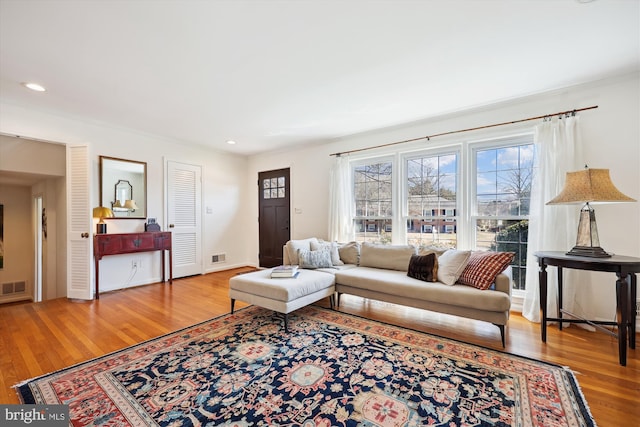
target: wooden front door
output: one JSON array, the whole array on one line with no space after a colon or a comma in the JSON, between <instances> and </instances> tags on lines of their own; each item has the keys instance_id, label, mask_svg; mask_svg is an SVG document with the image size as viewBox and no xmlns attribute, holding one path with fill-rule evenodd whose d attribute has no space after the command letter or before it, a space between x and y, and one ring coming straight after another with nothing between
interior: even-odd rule
<instances>
[{"instance_id":1,"label":"wooden front door","mask_svg":"<svg viewBox=\"0 0 640 427\"><path fill-rule=\"evenodd\" d=\"M283 264L282 247L290 238L290 172L288 168L259 173L258 183L259 189L259 266L267 268Z\"/></svg>"}]
</instances>

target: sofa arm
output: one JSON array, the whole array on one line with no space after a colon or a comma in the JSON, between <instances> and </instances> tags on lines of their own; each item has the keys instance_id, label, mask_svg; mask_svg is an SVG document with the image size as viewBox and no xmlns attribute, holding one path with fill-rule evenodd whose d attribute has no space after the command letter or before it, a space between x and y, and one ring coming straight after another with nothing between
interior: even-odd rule
<instances>
[{"instance_id":1,"label":"sofa arm","mask_svg":"<svg viewBox=\"0 0 640 427\"><path fill-rule=\"evenodd\" d=\"M511 279L506 271L501 273L496 276L495 283L495 290L503 292L507 294L511 297L511 289L512 291L511 283Z\"/></svg>"},{"instance_id":2,"label":"sofa arm","mask_svg":"<svg viewBox=\"0 0 640 427\"><path fill-rule=\"evenodd\" d=\"M283 265L290 265L290 261L288 252L287 247L286 245L283 245Z\"/></svg>"}]
</instances>

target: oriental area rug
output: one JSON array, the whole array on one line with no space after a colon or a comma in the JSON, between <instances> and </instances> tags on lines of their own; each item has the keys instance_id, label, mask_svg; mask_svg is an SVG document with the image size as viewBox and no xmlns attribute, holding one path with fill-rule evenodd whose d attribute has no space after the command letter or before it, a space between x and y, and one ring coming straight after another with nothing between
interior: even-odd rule
<instances>
[{"instance_id":1,"label":"oriental area rug","mask_svg":"<svg viewBox=\"0 0 640 427\"><path fill-rule=\"evenodd\" d=\"M16 387L23 403L69 405L72 426L141 426L363 426L595 426L573 373L565 368L358 317L314 306L308 306L289 315L289 334L284 331L282 317L269 310L250 306L231 315L226 315L63 370L24 382Z\"/></svg>"}]
</instances>

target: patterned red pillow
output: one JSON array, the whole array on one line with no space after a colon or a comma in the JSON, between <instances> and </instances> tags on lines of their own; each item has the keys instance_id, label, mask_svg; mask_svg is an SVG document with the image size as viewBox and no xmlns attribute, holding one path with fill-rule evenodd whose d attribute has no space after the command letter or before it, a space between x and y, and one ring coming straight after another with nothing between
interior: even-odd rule
<instances>
[{"instance_id":1,"label":"patterned red pillow","mask_svg":"<svg viewBox=\"0 0 640 427\"><path fill-rule=\"evenodd\" d=\"M488 289L493 283L497 275L506 269L515 256L515 252L472 252L468 262L466 266L458 280L458 283L471 286L483 290Z\"/></svg>"}]
</instances>

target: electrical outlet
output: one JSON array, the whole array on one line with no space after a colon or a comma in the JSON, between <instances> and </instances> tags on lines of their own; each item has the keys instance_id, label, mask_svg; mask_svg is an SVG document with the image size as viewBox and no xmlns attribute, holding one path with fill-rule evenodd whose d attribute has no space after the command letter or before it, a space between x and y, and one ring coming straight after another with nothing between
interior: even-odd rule
<instances>
[{"instance_id":1,"label":"electrical outlet","mask_svg":"<svg viewBox=\"0 0 640 427\"><path fill-rule=\"evenodd\" d=\"M640 316L640 301L637 301L636 304L636 317Z\"/></svg>"}]
</instances>

